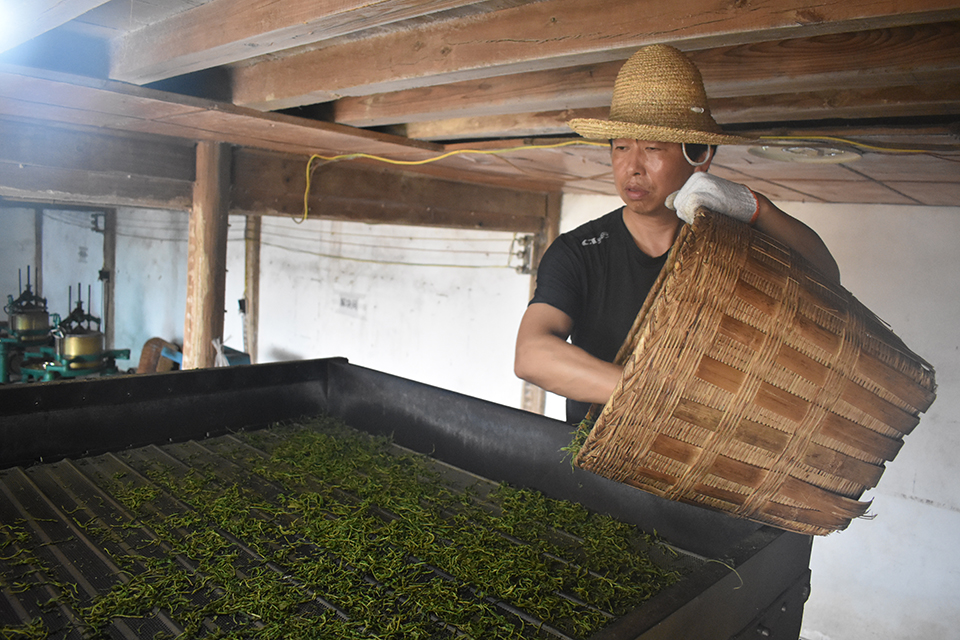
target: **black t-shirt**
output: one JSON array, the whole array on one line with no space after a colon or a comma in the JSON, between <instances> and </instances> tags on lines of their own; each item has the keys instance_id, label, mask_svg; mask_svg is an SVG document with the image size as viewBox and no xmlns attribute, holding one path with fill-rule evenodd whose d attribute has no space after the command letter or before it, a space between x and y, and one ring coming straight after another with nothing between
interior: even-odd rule
<instances>
[{"instance_id":1,"label":"black t-shirt","mask_svg":"<svg viewBox=\"0 0 960 640\"><path fill-rule=\"evenodd\" d=\"M638 248L623 221L621 208L559 236L546 251L538 267L536 291L531 303L546 303L566 313L574 321L570 341L596 357L609 362L614 360L646 297L666 260L666 254L652 258ZM589 409L589 404L567 399L567 420L571 423L578 423Z\"/></svg>"}]
</instances>

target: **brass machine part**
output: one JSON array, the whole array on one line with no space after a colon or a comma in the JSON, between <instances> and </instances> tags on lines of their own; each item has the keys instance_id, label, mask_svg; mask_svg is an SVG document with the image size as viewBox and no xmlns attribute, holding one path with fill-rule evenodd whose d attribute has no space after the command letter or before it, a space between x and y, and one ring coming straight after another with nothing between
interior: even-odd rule
<instances>
[{"instance_id":1,"label":"brass machine part","mask_svg":"<svg viewBox=\"0 0 960 640\"><path fill-rule=\"evenodd\" d=\"M64 361L80 357L81 359L70 363L69 369L78 369L95 368L101 365L99 356L104 352L104 334L98 331L85 333L69 334L56 338L57 354Z\"/></svg>"},{"instance_id":2,"label":"brass machine part","mask_svg":"<svg viewBox=\"0 0 960 640\"><path fill-rule=\"evenodd\" d=\"M29 332L45 331L49 330L49 315L46 310L38 309L32 309L28 310L16 311L9 313L9 330L20 335Z\"/></svg>"}]
</instances>

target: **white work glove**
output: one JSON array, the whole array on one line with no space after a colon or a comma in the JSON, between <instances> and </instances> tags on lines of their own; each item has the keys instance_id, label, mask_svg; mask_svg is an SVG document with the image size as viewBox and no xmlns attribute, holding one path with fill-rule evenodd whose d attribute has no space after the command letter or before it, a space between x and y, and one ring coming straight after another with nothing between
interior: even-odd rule
<instances>
[{"instance_id":1,"label":"white work glove","mask_svg":"<svg viewBox=\"0 0 960 640\"><path fill-rule=\"evenodd\" d=\"M668 208L676 210L678 217L691 225L698 209L702 207L752 225L759 211L759 202L755 194L746 186L717 177L704 172L694 172L680 190L668 196L665 203Z\"/></svg>"}]
</instances>

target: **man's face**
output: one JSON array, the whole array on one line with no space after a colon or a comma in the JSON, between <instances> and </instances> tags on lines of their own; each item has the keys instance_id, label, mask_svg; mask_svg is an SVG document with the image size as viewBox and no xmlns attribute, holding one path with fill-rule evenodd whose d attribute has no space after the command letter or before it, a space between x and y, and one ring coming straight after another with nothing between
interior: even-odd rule
<instances>
[{"instance_id":1,"label":"man's face","mask_svg":"<svg viewBox=\"0 0 960 640\"><path fill-rule=\"evenodd\" d=\"M668 195L680 189L695 170L685 159L680 144L626 139L616 139L611 142L611 155L614 179L617 190L627 209L640 215L661 215L665 212L675 215L663 204Z\"/></svg>"}]
</instances>

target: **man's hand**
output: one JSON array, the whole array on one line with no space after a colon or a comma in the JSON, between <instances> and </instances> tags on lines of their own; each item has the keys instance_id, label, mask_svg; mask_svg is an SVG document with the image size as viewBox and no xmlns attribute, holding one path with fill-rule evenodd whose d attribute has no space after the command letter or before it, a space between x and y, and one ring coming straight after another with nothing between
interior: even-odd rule
<instances>
[{"instance_id":1,"label":"man's hand","mask_svg":"<svg viewBox=\"0 0 960 640\"><path fill-rule=\"evenodd\" d=\"M698 208L703 207L715 212L723 214L751 225L755 222L760 209L760 203L753 191L743 185L723 179L698 170L689 178L681 189L666 198L666 206L677 211L678 216L688 224L692 224Z\"/></svg>"},{"instance_id":2,"label":"man's hand","mask_svg":"<svg viewBox=\"0 0 960 640\"><path fill-rule=\"evenodd\" d=\"M830 279L839 283L840 274L835 260L819 236L809 227L779 209L765 196L755 193L745 186L701 172L695 172L680 190L666 198L666 206L676 210L679 217L687 223L692 223L698 208L703 207L751 224L757 230L772 237L796 251L815 266L819 271Z\"/></svg>"}]
</instances>

